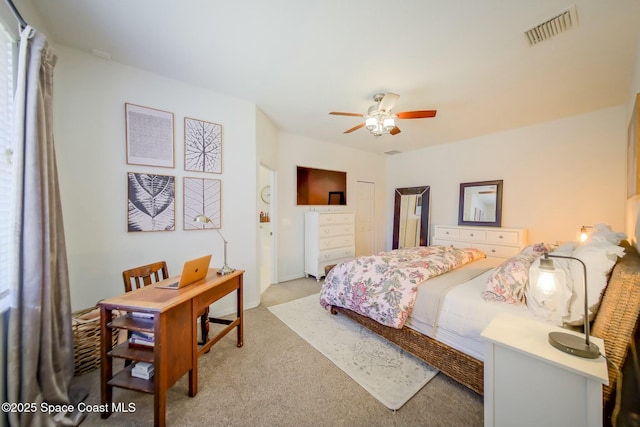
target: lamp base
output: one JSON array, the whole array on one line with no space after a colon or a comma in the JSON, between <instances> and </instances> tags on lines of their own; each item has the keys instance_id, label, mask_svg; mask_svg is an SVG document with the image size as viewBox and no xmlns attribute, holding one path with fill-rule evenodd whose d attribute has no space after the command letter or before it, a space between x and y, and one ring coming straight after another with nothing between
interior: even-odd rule
<instances>
[{"instance_id":1,"label":"lamp base","mask_svg":"<svg viewBox=\"0 0 640 427\"><path fill-rule=\"evenodd\" d=\"M236 269L230 267L226 264L216 272L218 273L216 274L222 275L226 275L234 272Z\"/></svg>"},{"instance_id":2,"label":"lamp base","mask_svg":"<svg viewBox=\"0 0 640 427\"><path fill-rule=\"evenodd\" d=\"M594 359L600 357L600 352L598 346L591 342L587 346L585 338L567 333L559 332L550 332L548 338L549 343L554 347L566 353L585 358Z\"/></svg>"}]
</instances>

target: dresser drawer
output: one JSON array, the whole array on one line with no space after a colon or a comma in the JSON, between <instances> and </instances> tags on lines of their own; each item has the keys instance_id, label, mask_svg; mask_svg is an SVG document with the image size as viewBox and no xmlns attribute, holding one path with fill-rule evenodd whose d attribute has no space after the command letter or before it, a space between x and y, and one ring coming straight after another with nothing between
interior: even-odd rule
<instances>
[{"instance_id":1,"label":"dresser drawer","mask_svg":"<svg viewBox=\"0 0 640 427\"><path fill-rule=\"evenodd\" d=\"M484 252L488 257L509 258L513 256L518 254L521 250L517 247L513 247L484 244L476 244L475 247L480 250Z\"/></svg>"},{"instance_id":2,"label":"dresser drawer","mask_svg":"<svg viewBox=\"0 0 640 427\"><path fill-rule=\"evenodd\" d=\"M346 258L349 259L355 257L355 249L352 245L351 247L345 247L341 248L322 251L319 254L318 260L321 262L333 261Z\"/></svg>"},{"instance_id":3,"label":"dresser drawer","mask_svg":"<svg viewBox=\"0 0 640 427\"><path fill-rule=\"evenodd\" d=\"M498 230L494 231L487 231L486 235L487 235L486 241L489 243L510 244L517 245L520 241L520 233L516 231L501 231Z\"/></svg>"},{"instance_id":4,"label":"dresser drawer","mask_svg":"<svg viewBox=\"0 0 640 427\"><path fill-rule=\"evenodd\" d=\"M319 216L318 220L318 224L321 226L337 224L354 224L354 215L351 213L337 213L335 214L323 214Z\"/></svg>"},{"instance_id":5,"label":"dresser drawer","mask_svg":"<svg viewBox=\"0 0 640 427\"><path fill-rule=\"evenodd\" d=\"M328 225L319 227L318 232L318 237L321 238L354 234L354 224L340 224L338 225Z\"/></svg>"},{"instance_id":6,"label":"dresser drawer","mask_svg":"<svg viewBox=\"0 0 640 427\"><path fill-rule=\"evenodd\" d=\"M347 236L342 236L323 238L319 239L318 243L319 243L318 247L320 250L324 250L349 246L354 246L354 235L349 235Z\"/></svg>"},{"instance_id":7,"label":"dresser drawer","mask_svg":"<svg viewBox=\"0 0 640 427\"><path fill-rule=\"evenodd\" d=\"M433 237L440 239L459 239L460 237L460 230L456 228L436 227L435 230L435 236Z\"/></svg>"},{"instance_id":8,"label":"dresser drawer","mask_svg":"<svg viewBox=\"0 0 640 427\"><path fill-rule=\"evenodd\" d=\"M465 240L477 242L481 242L486 241L486 232L482 230L473 229L467 230L469 229L460 229L460 239Z\"/></svg>"},{"instance_id":9,"label":"dresser drawer","mask_svg":"<svg viewBox=\"0 0 640 427\"><path fill-rule=\"evenodd\" d=\"M438 245L443 246L461 248L467 247L471 246L467 243L459 241L448 240L442 239L434 239L432 243L430 244L434 245Z\"/></svg>"}]
</instances>

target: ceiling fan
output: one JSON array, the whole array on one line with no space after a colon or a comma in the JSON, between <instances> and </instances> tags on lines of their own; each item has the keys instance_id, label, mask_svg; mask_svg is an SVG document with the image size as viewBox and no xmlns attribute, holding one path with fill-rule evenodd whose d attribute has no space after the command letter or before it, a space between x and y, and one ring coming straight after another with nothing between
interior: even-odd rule
<instances>
[{"instance_id":1,"label":"ceiling fan","mask_svg":"<svg viewBox=\"0 0 640 427\"><path fill-rule=\"evenodd\" d=\"M372 96L376 104L370 106L367 113L363 114L343 112L331 112L328 114L335 115L363 117L366 121L342 133L347 134L359 129L365 126L375 137L385 134L395 135L401 132L395 122L396 119L407 119L430 118L436 116L436 110L422 110L393 113L391 111L398 99L400 95L392 93L379 93Z\"/></svg>"}]
</instances>

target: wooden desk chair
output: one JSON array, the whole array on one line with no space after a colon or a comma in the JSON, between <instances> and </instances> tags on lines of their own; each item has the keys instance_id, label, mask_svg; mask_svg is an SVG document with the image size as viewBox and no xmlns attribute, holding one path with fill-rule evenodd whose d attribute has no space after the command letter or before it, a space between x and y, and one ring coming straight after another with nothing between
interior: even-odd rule
<instances>
[{"instance_id":1,"label":"wooden desk chair","mask_svg":"<svg viewBox=\"0 0 640 427\"><path fill-rule=\"evenodd\" d=\"M165 261L157 262L123 271L122 274L126 293L132 291L134 286L137 289L168 278L169 276L167 266ZM200 323L202 338L201 344L205 344L208 339L209 327L209 309L208 306L200 317Z\"/></svg>"}]
</instances>

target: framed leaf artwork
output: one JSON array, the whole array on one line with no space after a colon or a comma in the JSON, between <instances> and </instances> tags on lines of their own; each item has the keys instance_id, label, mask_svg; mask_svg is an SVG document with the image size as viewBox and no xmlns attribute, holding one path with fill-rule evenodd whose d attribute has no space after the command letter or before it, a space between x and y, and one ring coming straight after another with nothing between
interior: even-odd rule
<instances>
[{"instance_id":1,"label":"framed leaf artwork","mask_svg":"<svg viewBox=\"0 0 640 427\"><path fill-rule=\"evenodd\" d=\"M195 230L202 229L221 228L221 180L217 179L191 178L185 177L183 190L184 198L184 209L183 226L184 230ZM204 215L210 218L213 223L205 223L195 222L194 218L199 215Z\"/></svg>"},{"instance_id":2,"label":"framed leaf artwork","mask_svg":"<svg viewBox=\"0 0 640 427\"><path fill-rule=\"evenodd\" d=\"M185 171L216 173L222 173L222 126L218 124L185 117L184 121L185 143Z\"/></svg>"},{"instance_id":3,"label":"framed leaf artwork","mask_svg":"<svg viewBox=\"0 0 640 427\"><path fill-rule=\"evenodd\" d=\"M627 198L630 198L640 193L640 93L638 93L634 102L634 105L628 129L627 152Z\"/></svg>"},{"instance_id":4,"label":"framed leaf artwork","mask_svg":"<svg viewBox=\"0 0 640 427\"><path fill-rule=\"evenodd\" d=\"M127 223L129 232L154 231L175 231L175 177L171 176L128 172L128 210Z\"/></svg>"},{"instance_id":5,"label":"framed leaf artwork","mask_svg":"<svg viewBox=\"0 0 640 427\"><path fill-rule=\"evenodd\" d=\"M174 117L173 113L132 104L125 102L126 146L127 164L174 168Z\"/></svg>"}]
</instances>

